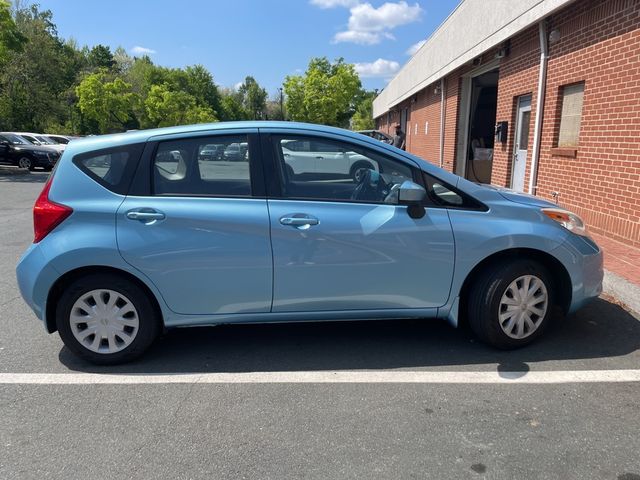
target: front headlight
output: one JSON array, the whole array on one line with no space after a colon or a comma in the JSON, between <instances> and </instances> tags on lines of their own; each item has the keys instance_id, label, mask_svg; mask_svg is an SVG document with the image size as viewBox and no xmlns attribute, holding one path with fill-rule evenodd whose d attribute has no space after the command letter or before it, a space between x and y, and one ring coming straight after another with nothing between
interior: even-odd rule
<instances>
[{"instance_id":1,"label":"front headlight","mask_svg":"<svg viewBox=\"0 0 640 480\"><path fill-rule=\"evenodd\" d=\"M33 151L34 155L40 157L48 157L48 153L47 152L37 151Z\"/></svg>"},{"instance_id":2,"label":"front headlight","mask_svg":"<svg viewBox=\"0 0 640 480\"><path fill-rule=\"evenodd\" d=\"M559 223L564 227L573 233L583 236L588 236L587 229L582 219L577 215L569 211L557 208L546 208L541 210L546 216Z\"/></svg>"}]
</instances>

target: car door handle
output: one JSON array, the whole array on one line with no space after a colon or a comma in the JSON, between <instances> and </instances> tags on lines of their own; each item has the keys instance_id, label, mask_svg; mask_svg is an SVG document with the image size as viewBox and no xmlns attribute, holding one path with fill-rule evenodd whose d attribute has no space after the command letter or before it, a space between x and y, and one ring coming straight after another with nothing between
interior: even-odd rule
<instances>
[{"instance_id":1,"label":"car door handle","mask_svg":"<svg viewBox=\"0 0 640 480\"><path fill-rule=\"evenodd\" d=\"M165 214L156 210L152 209L140 209L136 210L131 210L126 213L126 217L131 220L136 220L146 224L152 224L160 220L164 220L166 218Z\"/></svg>"},{"instance_id":2,"label":"car door handle","mask_svg":"<svg viewBox=\"0 0 640 480\"><path fill-rule=\"evenodd\" d=\"M291 226L303 230L308 228L313 225L317 225L320 223L318 219L312 216L304 214L294 214L290 215L287 215L280 218L280 222L282 225Z\"/></svg>"}]
</instances>

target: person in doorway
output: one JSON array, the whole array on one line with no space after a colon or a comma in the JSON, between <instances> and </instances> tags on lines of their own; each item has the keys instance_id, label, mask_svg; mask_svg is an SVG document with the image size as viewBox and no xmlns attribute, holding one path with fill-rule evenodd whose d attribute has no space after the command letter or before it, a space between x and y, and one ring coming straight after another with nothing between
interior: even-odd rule
<instances>
[{"instance_id":1,"label":"person in doorway","mask_svg":"<svg viewBox=\"0 0 640 480\"><path fill-rule=\"evenodd\" d=\"M403 150L405 150L406 143L405 140L405 135L403 131L402 130L400 125L396 125L395 134L395 135L393 139L393 146L394 146Z\"/></svg>"}]
</instances>

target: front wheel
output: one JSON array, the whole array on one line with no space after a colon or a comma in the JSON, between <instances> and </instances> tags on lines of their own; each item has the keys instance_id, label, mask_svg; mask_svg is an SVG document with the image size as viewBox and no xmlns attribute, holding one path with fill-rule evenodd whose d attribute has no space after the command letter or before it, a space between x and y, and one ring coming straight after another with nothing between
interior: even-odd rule
<instances>
[{"instance_id":1,"label":"front wheel","mask_svg":"<svg viewBox=\"0 0 640 480\"><path fill-rule=\"evenodd\" d=\"M511 349L524 346L532 342L541 335L549 322L553 304L555 287L550 275L544 266L533 260L521 260L511 261L504 259L503 263L497 264L485 270L472 286L469 297L468 310L469 323L473 331L483 341L500 349Z\"/></svg>"},{"instance_id":2,"label":"front wheel","mask_svg":"<svg viewBox=\"0 0 640 480\"><path fill-rule=\"evenodd\" d=\"M18 161L18 168L32 170L34 169L32 160L28 157L24 156L25 157L21 157Z\"/></svg>"},{"instance_id":3,"label":"front wheel","mask_svg":"<svg viewBox=\"0 0 640 480\"><path fill-rule=\"evenodd\" d=\"M91 274L78 279L66 288L58 303L56 313L57 328L64 343L73 353L95 364L110 365L131 361L141 355L151 344L159 333L159 320L156 316L152 303L145 291L136 284L122 277L112 274Z\"/></svg>"}]
</instances>

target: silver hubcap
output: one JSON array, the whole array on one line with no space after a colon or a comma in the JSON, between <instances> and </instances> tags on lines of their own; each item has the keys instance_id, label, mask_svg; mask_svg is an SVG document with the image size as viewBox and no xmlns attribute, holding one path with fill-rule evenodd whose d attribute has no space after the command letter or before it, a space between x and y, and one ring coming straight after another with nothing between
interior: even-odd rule
<instances>
[{"instance_id":1,"label":"silver hubcap","mask_svg":"<svg viewBox=\"0 0 640 480\"><path fill-rule=\"evenodd\" d=\"M527 337L537 330L545 316L548 306L548 294L545 284L537 277L530 274L516 278L506 289L501 299L499 309L499 323L505 334L514 339L522 339Z\"/></svg>"},{"instance_id":2,"label":"silver hubcap","mask_svg":"<svg viewBox=\"0 0 640 480\"><path fill-rule=\"evenodd\" d=\"M97 353L108 354L116 353L123 350L133 342L139 330L139 319L137 311L131 301L123 294L107 289L98 289L85 293L73 305L70 316L70 323L73 334L80 344L89 350Z\"/></svg>"},{"instance_id":3,"label":"silver hubcap","mask_svg":"<svg viewBox=\"0 0 640 480\"><path fill-rule=\"evenodd\" d=\"M18 163L20 168L28 168L31 166L31 162L29 158L23 157L24 158L20 158Z\"/></svg>"}]
</instances>

